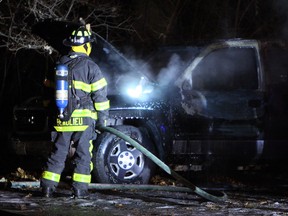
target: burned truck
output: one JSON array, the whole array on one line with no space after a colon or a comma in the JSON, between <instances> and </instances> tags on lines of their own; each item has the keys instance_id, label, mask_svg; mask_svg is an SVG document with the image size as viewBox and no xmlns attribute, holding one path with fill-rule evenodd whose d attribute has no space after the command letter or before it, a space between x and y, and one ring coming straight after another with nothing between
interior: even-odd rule
<instances>
[{"instance_id":1,"label":"burned truck","mask_svg":"<svg viewBox=\"0 0 288 216\"><path fill-rule=\"evenodd\" d=\"M115 128L136 140L147 149L178 171L198 171L207 169L214 164L228 165L235 168L246 165L270 161L285 162L288 147L284 144L287 140L288 105L287 70L288 66L286 44L280 41L272 42L262 42L255 40L232 39L188 46L160 47L143 65L137 67L127 59L110 44L97 34L97 41L93 46L92 58L96 61L107 78L111 107L108 125ZM102 132L94 142L93 157L94 169L92 173L95 181L105 183L148 183L156 168L155 164L130 144L108 132ZM47 111L47 107L41 106L41 96L30 100L14 108L14 129L12 137L12 145L17 154L30 154L32 150L49 149L52 145L48 137L52 129L49 125L55 118L55 113ZM59 31L66 30L68 36L73 26L66 24L60 28L56 26ZM41 29L41 36L57 48L46 34L45 30ZM58 39L60 43L64 37ZM147 74L147 70L154 73Z\"/></svg>"}]
</instances>

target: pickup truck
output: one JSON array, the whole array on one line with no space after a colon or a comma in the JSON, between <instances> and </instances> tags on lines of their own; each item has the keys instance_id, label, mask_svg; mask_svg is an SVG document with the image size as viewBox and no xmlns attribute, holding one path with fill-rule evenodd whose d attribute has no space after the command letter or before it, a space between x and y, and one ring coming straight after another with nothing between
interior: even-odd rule
<instances>
[{"instance_id":1,"label":"pickup truck","mask_svg":"<svg viewBox=\"0 0 288 216\"><path fill-rule=\"evenodd\" d=\"M205 170L214 165L223 165L239 169L246 165L276 161L284 164L287 157L288 88L287 83L288 55L287 44L281 41L266 42L244 39L234 39L214 41L188 46L180 46L160 47L141 67L134 65L99 35L95 34L98 42L92 45L95 53L91 55L106 76L109 84L109 98L111 102L110 118L108 125L116 128L136 140L177 171L198 171ZM100 134L94 143L93 156L94 169L92 173L95 181L103 183L134 183L143 184L148 183L156 168L154 164L139 151L128 143L112 134L105 132ZM11 140L14 151L18 154L26 155L38 153L43 154L51 148L52 144L49 137L55 115L51 107L43 106L43 99L39 95L14 108L14 129ZM34 31L57 49L60 49L64 34L53 34L52 27L58 31L62 31L69 35L74 24L47 21L37 25ZM59 36L51 41L51 35ZM147 74L147 68L154 73Z\"/></svg>"}]
</instances>

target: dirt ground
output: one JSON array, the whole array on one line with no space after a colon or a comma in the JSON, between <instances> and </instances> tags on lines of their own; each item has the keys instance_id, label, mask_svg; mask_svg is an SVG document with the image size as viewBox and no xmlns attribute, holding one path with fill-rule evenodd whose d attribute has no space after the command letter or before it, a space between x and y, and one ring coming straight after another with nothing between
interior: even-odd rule
<instances>
[{"instance_id":1,"label":"dirt ground","mask_svg":"<svg viewBox=\"0 0 288 216\"><path fill-rule=\"evenodd\" d=\"M71 199L69 194L65 191L60 190L55 198L42 198L38 191L26 190L16 191L0 191L0 211L1 215L11 215L72 215L79 216L83 215L87 216L92 215L100 216L113 215L172 215L264 215L288 215L288 203L287 194L279 195L272 194L264 191L245 192L227 191L228 199L223 203L215 203L204 200L193 194L174 192L167 192L155 191L151 192L135 191L102 191L100 192L92 191L88 199Z\"/></svg>"},{"instance_id":2,"label":"dirt ground","mask_svg":"<svg viewBox=\"0 0 288 216\"><path fill-rule=\"evenodd\" d=\"M286 175L262 174L254 173L249 175L241 174L241 178L209 178L210 182L202 185L205 190L205 188L223 191L227 194L228 199L221 203L212 202L204 199L194 193L147 190L90 190L90 196L86 199L72 199L70 190L65 187L60 187L53 198L42 198L39 187L21 188L8 188L0 190L0 215L44 215L79 216L83 215L87 216L91 215L95 216L118 215L142 216L147 215L165 215L169 216L184 215L258 215L270 216L288 215L288 179ZM161 181L169 183L170 187L173 180L167 180L165 176Z\"/></svg>"},{"instance_id":3,"label":"dirt ground","mask_svg":"<svg viewBox=\"0 0 288 216\"><path fill-rule=\"evenodd\" d=\"M273 216L284 215L288 215L288 171L282 168L277 169L259 170L251 170L234 173L224 172L220 174L218 170L208 173L195 175L195 173L183 176L202 189L214 190L219 192L224 191L227 195L228 199L221 203L212 202L201 197L193 192L175 192L159 190L140 190L139 188L126 190L115 189L113 190L100 190L90 189L90 196L86 199L71 199L71 192L67 186L67 182L58 188L54 198L43 198L40 193L39 182L40 168L32 169L36 164L42 164L33 160L29 160L27 165L22 161L13 164L9 169L1 170L0 177L0 215L8 215L55 216L82 216L80 215L90 216L123 215L128 216L165 215L169 216L184 215L250 215ZM159 172L152 180L152 185L170 187L181 186L171 177ZM18 183L29 181L38 184L38 186L30 187L7 187L6 180ZM6 159L0 166L8 168ZM20 165L23 169L14 167L15 164Z\"/></svg>"}]
</instances>

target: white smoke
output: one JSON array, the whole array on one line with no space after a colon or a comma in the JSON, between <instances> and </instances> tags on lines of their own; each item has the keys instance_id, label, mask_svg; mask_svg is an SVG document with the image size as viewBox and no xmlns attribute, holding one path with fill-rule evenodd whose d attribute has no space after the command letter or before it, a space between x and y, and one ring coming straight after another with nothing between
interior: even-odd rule
<instances>
[{"instance_id":1,"label":"white smoke","mask_svg":"<svg viewBox=\"0 0 288 216\"><path fill-rule=\"evenodd\" d=\"M168 62L167 66L161 69L158 75L157 80L160 85L167 85L173 81L176 80L177 76L178 76L181 69L179 68L182 68L184 63L181 59L177 54L173 54L170 58L169 62Z\"/></svg>"}]
</instances>

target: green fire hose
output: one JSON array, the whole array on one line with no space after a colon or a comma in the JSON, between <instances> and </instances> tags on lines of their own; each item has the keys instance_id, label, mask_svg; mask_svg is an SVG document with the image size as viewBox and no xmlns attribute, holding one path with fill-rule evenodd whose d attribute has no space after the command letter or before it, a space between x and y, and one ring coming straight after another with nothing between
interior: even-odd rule
<instances>
[{"instance_id":1,"label":"green fire hose","mask_svg":"<svg viewBox=\"0 0 288 216\"><path fill-rule=\"evenodd\" d=\"M174 177L174 178L187 187L179 187L147 185L117 184L113 184L91 183L89 185L89 189L106 190L110 189L127 190L157 190L177 192L186 192L188 193L193 192L201 197L214 202L223 202L227 200L227 196L224 192L214 191L209 193L202 189L196 186L173 170L162 161L150 152L144 147L136 141L131 138L123 133L111 127L98 127L97 129L102 132L106 131L107 132L111 133L128 142L136 148L142 153L150 159L157 165L167 173ZM0 188L9 188L40 187L40 181L34 182L1 182L0 180ZM64 181L59 184L65 185Z\"/></svg>"},{"instance_id":2,"label":"green fire hose","mask_svg":"<svg viewBox=\"0 0 288 216\"><path fill-rule=\"evenodd\" d=\"M174 177L178 181L186 186L198 195L208 200L215 202L222 202L226 200L228 196L223 192L219 192L222 194L220 195L215 195L211 193L209 193L196 186L173 170L162 161L144 147L141 145L136 141L130 137L119 131L111 127L98 127L98 130L103 131L101 132L105 131L113 134L126 141L132 145L142 153L150 159L157 165L167 173Z\"/></svg>"}]
</instances>

